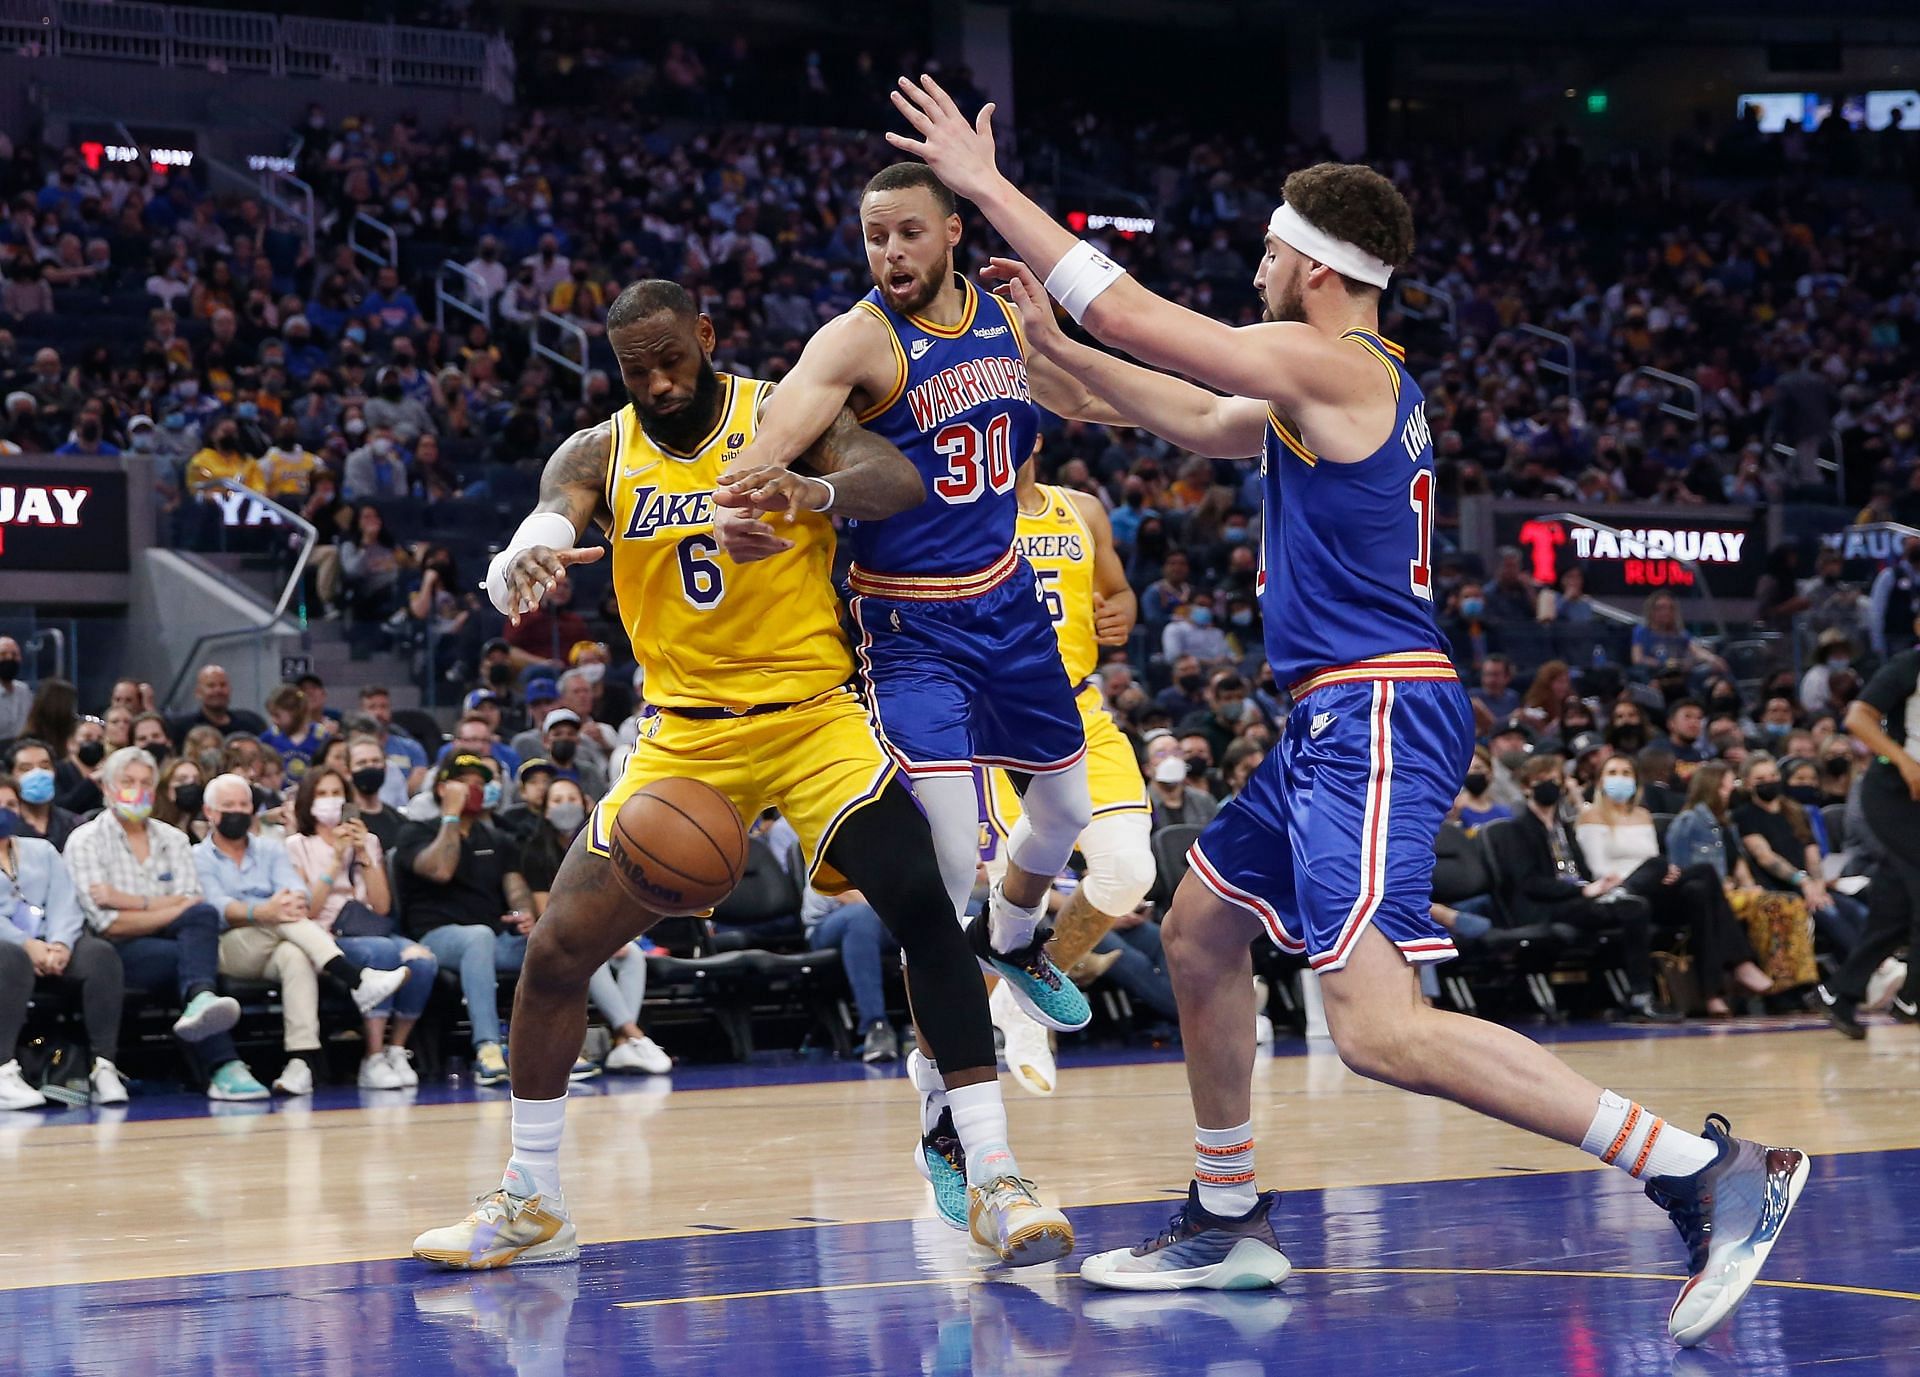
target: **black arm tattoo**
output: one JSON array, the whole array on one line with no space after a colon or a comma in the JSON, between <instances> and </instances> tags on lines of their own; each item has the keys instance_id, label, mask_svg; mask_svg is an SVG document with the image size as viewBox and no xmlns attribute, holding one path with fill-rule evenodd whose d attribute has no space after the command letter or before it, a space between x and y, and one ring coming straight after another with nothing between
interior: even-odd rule
<instances>
[{"instance_id":1,"label":"black arm tattoo","mask_svg":"<svg viewBox=\"0 0 1920 1377\"><path fill-rule=\"evenodd\" d=\"M556 512L571 519L577 531L584 532L591 525L598 525L604 532L611 520L608 493L610 473L614 463L611 422L606 422L574 433L555 450L542 471L536 512Z\"/></svg>"},{"instance_id":2,"label":"black arm tattoo","mask_svg":"<svg viewBox=\"0 0 1920 1377\"><path fill-rule=\"evenodd\" d=\"M855 520L879 520L919 506L926 498L926 486L916 468L894 445L860 426L851 409L843 409L838 418L794 466L814 474L832 478L835 496L832 512Z\"/></svg>"}]
</instances>

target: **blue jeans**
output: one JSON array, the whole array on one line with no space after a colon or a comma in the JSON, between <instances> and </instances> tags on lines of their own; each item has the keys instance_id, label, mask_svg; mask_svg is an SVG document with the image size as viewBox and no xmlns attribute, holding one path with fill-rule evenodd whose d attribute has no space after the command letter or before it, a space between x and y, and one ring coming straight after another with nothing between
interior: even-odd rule
<instances>
[{"instance_id":1,"label":"blue jeans","mask_svg":"<svg viewBox=\"0 0 1920 1377\"><path fill-rule=\"evenodd\" d=\"M1166 971L1161 931L1158 922L1148 921L1127 929L1110 931L1096 946L1095 951L1121 953L1106 974L1133 998L1143 1002L1162 1018L1178 1021L1178 1011L1170 979Z\"/></svg>"},{"instance_id":2,"label":"blue jeans","mask_svg":"<svg viewBox=\"0 0 1920 1377\"><path fill-rule=\"evenodd\" d=\"M432 952L440 967L457 970L472 1029L473 1046L501 1042L501 1030L497 1006L497 973L519 971L523 962L527 939L522 935L505 933L491 927L476 925L445 925L428 931L418 940Z\"/></svg>"},{"instance_id":3,"label":"blue jeans","mask_svg":"<svg viewBox=\"0 0 1920 1377\"><path fill-rule=\"evenodd\" d=\"M871 906L862 901L844 904L823 916L807 936L811 950L839 950L855 1003L861 1028L886 1019L883 958L899 946Z\"/></svg>"},{"instance_id":4,"label":"blue jeans","mask_svg":"<svg viewBox=\"0 0 1920 1377\"><path fill-rule=\"evenodd\" d=\"M1813 911L1816 929L1825 936L1843 962L1863 941L1867 926L1867 904L1856 897L1830 892L1833 908Z\"/></svg>"},{"instance_id":5,"label":"blue jeans","mask_svg":"<svg viewBox=\"0 0 1920 1377\"><path fill-rule=\"evenodd\" d=\"M401 953L416 944L407 939L395 936L342 937L336 934L334 939L348 959L364 967L380 970L393 970L405 965L410 972L409 978L399 991L374 1009L371 1016L392 1015L402 1020L418 1020L430 997L439 964L432 955L403 959Z\"/></svg>"},{"instance_id":6,"label":"blue jeans","mask_svg":"<svg viewBox=\"0 0 1920 1377\"><path fill-rule=\"evenodd\" d=\"M116 943L119 950L127 988L158 994L173 986L183 1007L198 993L216 990L219 938L226 925L212 904L202 902L189 907L164 928ZM237 1059L237 1051L230 1033L219 1033L196 1044L195 1051L209 1069Z\"/></svg>"},{"instance_id":7,"label":"blue jeans","mask_svg":"<svg viewBox=\"0 0 1920 1377\"><path fill-rule=\"evenodd\" d=\"M638 1025L647 979L646 958L637 943L629 943L621 955L597 968L590 979L588 993L593 1005L616 1031L628 1025Z\"/></svg>"}]
</instances>

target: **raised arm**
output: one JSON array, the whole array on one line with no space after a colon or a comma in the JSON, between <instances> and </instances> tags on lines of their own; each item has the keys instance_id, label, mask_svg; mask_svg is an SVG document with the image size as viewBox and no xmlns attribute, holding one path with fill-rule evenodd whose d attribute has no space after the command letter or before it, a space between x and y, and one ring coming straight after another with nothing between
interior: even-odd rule
<instances>
[{"instance_id":1,"label":"raised arm","mask_svg":"<svg viewBox=\"0 0 1920 1377\"><path fill-rule=\"evenodd\" d=\"M926 487L917 469L893 444L859 426L850 408L845 408L791 469L770 465L722 477L715 501L723 507L763 514L780 513L790 520L801 511L829 511L856 520L878 520L918 506L926 499Z\"/></svg>"},{"instance_id":2,"label":"raised arm","mask_svg":"<svg viewBox=\"0 0 1920 1377\"><path fill-rule=\"evenodd\" d=\"M1176 377L1159 373L1069 339L1059 327L1042 283L1025 264L995 257L985 275L1002 283L1004 295L1020 312L1035 400L1054 413L1094 423L1141 427L1179 447L1212 458L1247 458L1262 452L1268 404L1248 397L1224 397Z\"/></svg>"},{"instance_id":3,"label":"raised arm","mask_svg":"<svg viewBox=\"0 0 1920 1377\"><path fill-rule=\"evenodd\" d=\"M524 520L507 547L493 558L484 586L496 609L514 620L537 607L570 566L598 561L607 552L603 546L582 547L579 543L585 532L596 523L603 527L612 519L606 503L607 470L612 460L612 423L605 422L573 434L557 448L543 469L535 511Z\"/></svg>"},{"instance_id":4,"label":"raised arm","mask_svg":"<svg viewBox=\"0 0 1920 1377\"><path fill-rule=\"evenodd\" d=\"M1184 374L1222 391L1276 403L1288 410L1349 395L1379 368L1361 351L1328 339L1304 323L1276 322L1233 328L1158 296L1125 275L1088 307L1080 322L1094 337L1151 365ZM956 194L972 201L1043 282L1078 240L1003 176L995 166L990 102L971 125L931 76L916 84L903 79L891 98L922 139L890 132L885 136L894 146L923 158Z\"/></svg>"},{"instance_id":5,"label":"raised arm","mask_svg":"<svg viewBox=\"0 0 1920 1377\"><path fill-rule=\"evenodd\" d=\"M1092 535L1094 544L1094 593L1096 638L1101 645L1117 646L1126 644L1137 620L1138 598L1127 579L1124 567L1116 551L1108 515L1099 500L1088 494L1066 489L1066 494Z\"/></svg>"},{"instance_id":6,"label":"raised arm","mask_svg":"<svg viewBox=\"0 0 1920 1377\"><path fill-rule=\"evenodd\" d=\"M765 403L753 438L720 479L726 485L752 469L790 466L821 438L859 392L875 398L885 396L893 384L894 352L886 325L867 310L855 309L823 326L807 343L798 361ZM884 366L886 383L876 382Z\"/></svg>"}]
</instances>

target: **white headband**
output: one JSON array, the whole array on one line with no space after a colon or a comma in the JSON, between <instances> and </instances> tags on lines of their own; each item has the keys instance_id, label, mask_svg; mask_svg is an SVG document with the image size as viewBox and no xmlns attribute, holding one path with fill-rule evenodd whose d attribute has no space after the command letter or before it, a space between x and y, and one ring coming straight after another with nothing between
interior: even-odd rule
<instances>
[{"instance_id":1,"label":"white headband","mask_svg":"<svg viewBox=\"0 0 1920 1377\"><path fill-rule=\"evenodd\" d=\"M1268 229L1274 236L1309 258L1330 267L1340 274L1382 289L1388 285L1392 269L1388 264L1350 243L1336 237L1310 223L1289 205L1283 203L1273 212Z\"/></svg>"}]
</instances>

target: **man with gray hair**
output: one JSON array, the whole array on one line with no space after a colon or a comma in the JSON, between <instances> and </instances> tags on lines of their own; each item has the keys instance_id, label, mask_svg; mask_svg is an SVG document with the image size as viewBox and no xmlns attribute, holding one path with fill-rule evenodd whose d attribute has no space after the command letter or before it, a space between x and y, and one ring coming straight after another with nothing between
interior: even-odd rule
<instances>
[{"instance_id":1,"label":"man with gray hair","mask_svg":"<svg viewBox=\"0 0 1920 1377\"><path fill-rule=\"evenodd\" d=\"M222 774L205 786L203 811L210 825L208 837L193 848L193 860L202 888L228 926L220 939L220 971L229 977L276 980L281 991L288 1063L272 1088L291 1097L313 1093L313 1066L320 1049L317 973L325 973L352 997L363 1017L389 998L408 977L407 968L368 970L345 955L329 933L309 918L312 894L280 841L252 835L255 809L252 784L238 774ZM325 875L319 889L331 890L334 877Z\"/></svg>"},{"instance_id":2,"label":"man with gray hair","mask_svg":"<svg viewBox=\"0 0 1920 1377\"><path fill-rule=\"evenodd\" d=\"M64 854L88 928L118 947L128 989L157 992L174 983L184 1010L172 1030L182 1041L193 1045L198 1059L210 1074L208 1097L215 1100L261 1100L270 1095L239 1058L230 1032L241 1014L238 1002L215 991L222 920L215 908L203 899L189 839L179 830L150 817L158 769L145 749L129 746L110 754L102 765L101 788L107 808L72 833Z\"/></svg>"}]
</instances>

